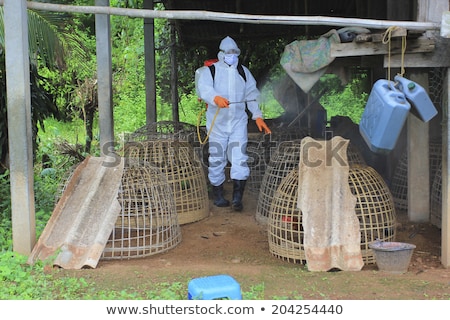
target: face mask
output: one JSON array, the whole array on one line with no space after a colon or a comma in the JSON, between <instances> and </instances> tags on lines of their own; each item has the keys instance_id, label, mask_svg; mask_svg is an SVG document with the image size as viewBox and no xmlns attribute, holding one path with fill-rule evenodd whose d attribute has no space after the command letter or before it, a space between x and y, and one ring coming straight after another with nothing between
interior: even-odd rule
<instances>
[{"instance_id":1,"label":"face mask","mask_svg":"<svg viewBox=\"0 0 450 320\"><path fill-rule=\"evenodd\" d=\"M224 62L228 64L229 65L234 65L238 60L238 56L235 54L225 54L224 57Z\"/></svg>"}]
</instances>

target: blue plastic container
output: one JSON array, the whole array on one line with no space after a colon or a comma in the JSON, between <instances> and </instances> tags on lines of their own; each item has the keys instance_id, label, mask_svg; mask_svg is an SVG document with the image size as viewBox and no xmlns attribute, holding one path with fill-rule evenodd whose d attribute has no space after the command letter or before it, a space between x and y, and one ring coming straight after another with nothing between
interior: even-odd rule
<instances>
[{"instance_id":1,"label":"blue plastic container","mask_svg":"<svg viewBox=\"0 0 450 320\"><path fill-rule=\"evenodd\" d=\"M376 81L369 96L368 100L359 125L360 132L371 151L378 153L387 153L393 150L406 120L411 107L404 94L393 86L394 82L383 79Z\"/></svg>"},{"instance_id":2,"label":"blue plastic container","mask_svg":"<svg viewBox=\"0 0 450 320\"><path fill-rule=\"evenodd\" d=\"M396 86L399 90L403 92L405 96L410 103L412 108L411 110L413 114L420 118L422 121L427 122L437 115L437 111L429 96L424 88L415 82L407 79L399 75L394 78L397 83Z\"/></svg>"},{"instance_id":3,"label":"blue plastic container","mask_svg":"<svg viewBox=\"0 0 450 320\"><path fill-rule=\"evenodd\" d=\"M217 300L221 299L238 300L242 300L242 296L240 286L238 282L232 277L228 275L215 275L211 276L196 278L191 280L188 285L188 300Z\"/></svg>"}]
</instances>

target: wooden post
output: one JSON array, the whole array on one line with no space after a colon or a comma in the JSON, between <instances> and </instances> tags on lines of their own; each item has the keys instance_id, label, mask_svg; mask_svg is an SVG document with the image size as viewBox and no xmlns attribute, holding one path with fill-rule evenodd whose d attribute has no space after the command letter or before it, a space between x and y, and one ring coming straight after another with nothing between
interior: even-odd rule
<instances>
[{"instance_id":1,"label":"wooden post","mask_svg":"<svg viewBox=\"0 0 450 320\"><path fill-rule=\"evenodd\" d=\"M156 98L156 79L155 56L154 31L154 18L144 18L144 41L145 63L145 79L146 101L146 124L148 125L152 123L157 121ZM153 10L153 0L144 0L144 9Z\"/></svg>"},{"instance_id":2,"label":"wooden post","mask_svg":"<svg viewBox=\"0 0 450 320\"><path fill-rule=\"evenodd\" d=\"M423 123L413 115L409 115L407 123L407 142L408 164L408 217L413 222L429 222L430 196L429 157L429 128L427 123ZM417 19L422 21L430 19L434 19L429 5L428 0L420 0L418 3ZM424 71L419 72L420 69L412 69L414 70L409 77L410 80L418 82L426 90L428 90L428 73Z\"/></svg>"},{"instance_id":3,"label":"wooden post","mask_svg":"<svg viewBox=\"0 0 450 320\"><path fill-rule=\"evenodd\" d=\"M422 22L441 22L442 13L449 10L449 1L445 0L419 0L417 4L418 7L417 12L417 21Z\"/></svg>"},{"instance_id":4,"label":"wooden post","mask_svg":"<svg viewBox=\"0 0 450 320\"><path fill-rule=\"evenodd\" d=\"M26 255L30 254L36 241L34 189L32 133L31 102L28 37L27 4L26 0L5 0L4 8L5 52L6 69L8 129L10 161L10 181L12 216L13 251Z\"/></svg>"},{"instance_id":5,"label":"wooden post","mask_svg":"<svg viewBox=\"0 0 450 320\"><path fill-rule=\"evenodd\" d=\"M171 63L171 86L172 108L172 117L174 122L179 122L179 109L178 104L179 100L178 93L178 67L176 54L177 52L177 40L174 20L170 23L171 41L170 59Z\"/></svg>"},{"instance_id":6,"label":"wooden post","mask_svg":"<svg viewBox=\"0 0 450 320\"><path fill-rule=\"evenodd\" d=\"M442 105L443 111L443 144L442 175L442 183L441 187L442 199L441 236L441 262L445 268L450 268L450 211L449 194L450 181L449 177L450 135L449 111L450 107L449 96L450 80L449 71L447 71L447 78L444 85L445 95L445 99L443 100L447 103ZM442 13L449 10L449 0L418 0L418 21L436 22L440 22L442 18Z\"/></svg>"},{"instance_id":7,"label":"wooden post","mask_svg":"<svg viewBox=\"0 0 450 320\"><path fill-rule=\"evenodd\" d=\"M445 268L450 268L450 199L449 195L450 189L450 172L449 170L450 166L449 162L450 156L450 116L449 118L450 104L449 94L450 90L450 70L448 70L446 80L444 83L445 97L443 107L443 137L442 142L443 146L442 159L442 188L441 192L442 196L442 206L441 229L441 262Z\"/></svg>"},{"instance_id":8,"label":"wooden post","mask_svg":"<svg viewBox=\"0 0 450 320\"><path fill-rule=\"evenodd\" d=\"M430 209L430 188L429 165L429 125L410 113L407 120L407 131L408 175L408 216L411 222L428 222ZM409 74L409 80L415 81L428 91L428 72L417 71Z\"/></svg>"},{"instance_id":9,"label":"wooden post","mask_svg":"<svg viewBox=\"0 0 450 320\"><path fill-rule=\"evenodd\" d=\"M99 118L100 152L102 156L112 153L114 149L114 137L113 114L112 79L112 67L110 27L110 16L105 14L96 14L95 17L96 41L97 61L98 96ZM95 0L95 4L98 6L109 6L109 0Z\"/></svg>"}]
</instances>

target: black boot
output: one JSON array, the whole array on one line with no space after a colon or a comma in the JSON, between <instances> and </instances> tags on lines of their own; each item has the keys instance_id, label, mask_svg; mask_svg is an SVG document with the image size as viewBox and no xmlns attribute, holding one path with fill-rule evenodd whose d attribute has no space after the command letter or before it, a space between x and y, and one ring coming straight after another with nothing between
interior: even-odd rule
<instances>
[{"instance_id":1,"label":"black boot","mask_svg":"<svg viewBox=\"0 0 450 320\"><path fill-rule=\"evenodd\" d=\"M219 185L221 186L211 186L213 187L214 205L218 207L227 207L230 205L229 201L224 198L223 195L223 184Z\"/></svg>"},{"instance_id":2,"label":"black boot","mask_svg":"<svg viewBox=\"0 0 450 320\"><path fill-rule=\"evenodd\" d=\"M243 210L243 206L242 201L246 180L233 180L233 192L232 207L234 211L241 211Z\"/></svg>"}]
</instances>

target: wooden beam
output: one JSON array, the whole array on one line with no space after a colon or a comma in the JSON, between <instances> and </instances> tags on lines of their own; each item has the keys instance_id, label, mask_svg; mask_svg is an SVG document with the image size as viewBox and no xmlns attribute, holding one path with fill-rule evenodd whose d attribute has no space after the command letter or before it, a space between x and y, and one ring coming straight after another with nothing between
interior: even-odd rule
<instances>
[{"instance_id":1,"label":"wooden beam","mask_svg":"<svg viewBox=\"0 0 450 320\"><path fill-rule=\"evenodd\" d=\"M366 55L384 55L389 53L389 45L381 42L365 42L361 43L352 42L348 43L341 43L331 44L331 57L365 56ZM407 41L406 52L409 53L419 53L432 52L435 48L435 41L432 39L416 39ZM396 40L391 42L391 46L390 50L392 55L396 53L400 54L402 49L402 44L401 40Z\"/></svg>"},{"instance_id":2,"label":"wooden beam","mask_svg":"<svg viewBox=\"0 0 450 320\"><path fill-rule=\"evenodd\" d=\"M420 68L445 67L450 67L450 57L447 52L450 52L450 43L441 39L437 39L435 46L435 50L431 52L415 53L409 53L405 54L403 63L404 63L403 67L415 68L413 67ZM390 63L390 67L401 67L402 63L401 54L395 54L390 57L385 56L384 61L384 67L388 67Z\"/></svg>"},{"instance_id":3,"label":"wooden beam","mask_svg":"<svg viewBox=\"0 0 450 320\"><path fill-rule=\"evenodd\" d=\"M348 27L357 26L372 29L386 29L392 26L402 27L411 30L440 30L440 22L391 21L370 19L348 18L321 16L287 16L261 15L241 14L193 10L195 11L177 10L156 10L134 9L96 6L81 6L54 4L30 1L26 3L29 9L59 12L66 12L90 14L101 14L125 16L141 18L153 18L181 20L203 20L218 21L236 23L263 24L296 25L310 25L323 26ZM0 0L0 5L3 5L4 0Z\"/></svg>"},{"instance_id":4,"label":"wooden beam","mask_svg":"<svg viewBox=\"0 0 450 320\"><path fill-rule=\"evenodd\" d=\"M450 67L450 57L440 55L433 53L418 53L416 54L406 54L404 57L403 67L408 68L414 68L412 67L421 68L446 67ZM390 68L401 67L402 64L401 59L401 55L392 55L394 56L384 58L384 67L387 68L390 63Z\"/></svg>"}]
</instances>

